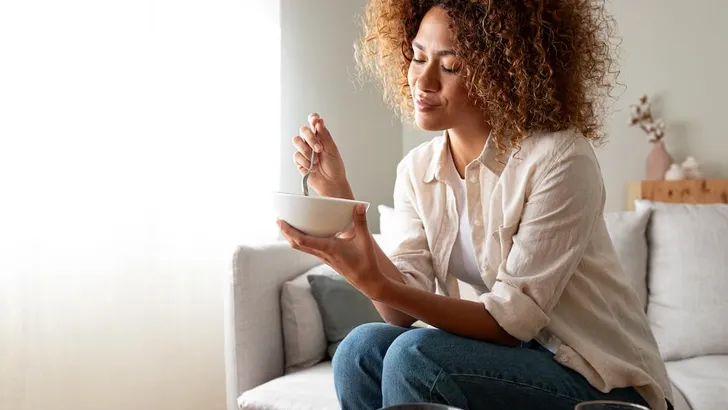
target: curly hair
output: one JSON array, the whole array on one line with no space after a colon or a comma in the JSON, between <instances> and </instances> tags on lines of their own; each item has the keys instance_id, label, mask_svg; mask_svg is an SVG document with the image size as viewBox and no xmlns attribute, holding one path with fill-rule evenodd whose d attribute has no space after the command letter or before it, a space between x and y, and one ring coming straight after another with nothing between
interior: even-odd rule
<instances>
[{"instance_id":1,"label":"curly hair","mask_svg":"<svg viewBox=\"0 0 728 410\"><path fill-rule=\"evenodd\" d=\"M452 20L456 56L462 63L461 73L470 97L482 111L496 138L497 147L504 153L507 145L518 148L530 130L557 131L573 127L594 143L602 139L601 122L606 108L605 99L610 95L618 73L615 61L616 48L614 19L605 9L604 0L369 0L363 18L364 31L357 48L357 60L362 74L371 74L382 82L385 100L405 119L411 119L414 104L406 76L413 57L411 45L425 14L433 7L441 6Z\"/></svg>"}]
</instances>

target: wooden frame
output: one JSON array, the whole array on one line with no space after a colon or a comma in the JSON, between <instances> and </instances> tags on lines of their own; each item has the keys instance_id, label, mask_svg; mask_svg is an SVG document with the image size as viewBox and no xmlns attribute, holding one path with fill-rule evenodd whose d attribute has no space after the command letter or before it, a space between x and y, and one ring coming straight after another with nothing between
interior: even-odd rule
<instances>
[{"instance_id":1,"label":"wooden frame","mask_svg":"<svg viewBox=\"0 0 728 410\"><path fill-rule=\"evenodd\" d=\"M724 203L728 204L728 180L721 180L713 179L711 180L645 181L636 181L629 184L627 199L627 210L634 210L634 200L641 199L661 202L680 203L707 204L714 203Z\"/></svg>"}]
</instances>

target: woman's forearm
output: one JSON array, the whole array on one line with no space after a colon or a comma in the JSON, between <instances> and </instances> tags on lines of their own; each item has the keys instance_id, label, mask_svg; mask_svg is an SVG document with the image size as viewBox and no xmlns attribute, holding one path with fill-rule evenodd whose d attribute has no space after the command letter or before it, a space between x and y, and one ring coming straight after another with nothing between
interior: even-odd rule
<instances>
[{"instance_id":1,"label":"woman's forearm","mask_svg":"<svg viewBox=\"0 0 728 410\"><path fill-rule=\"evenodd\" d=\"M397 312L410 317L414 320L420 320L442 330L465 337L510 346L517 345L520 341L507 333L497 322L481 303L453 298L439 295L408 286L402 282L401 275L395 266L387 258L388 263L380 263L385 275L391 279L384 282L371 296L379 305L383 304ZM393 277L396 272L399 276L399 280Z\"/></svg>"},{"instance_id":2,"label":"woman's forearm","mask_svg":"<svg viewBox=\"0 0 728 410\"><path fill-rule=\"evenodd\" d=\"M413 317L394 308L384 303L371 299L375 307L386 322L397 326L408 327L412 325L415 321ZM378 264L381 266L392 265L392 262L379 246L375 242ZM390 269L383 271L388 278L405 286L404 283L401 272L396 269Z\"/></svg>"}]
</instances>

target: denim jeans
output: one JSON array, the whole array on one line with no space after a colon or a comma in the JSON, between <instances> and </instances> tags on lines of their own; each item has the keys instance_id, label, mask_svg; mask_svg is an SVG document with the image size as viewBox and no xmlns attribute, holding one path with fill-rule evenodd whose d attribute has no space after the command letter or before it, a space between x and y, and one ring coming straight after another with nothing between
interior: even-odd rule
<instances>
[{"instance_id":1,"label":"denim jeans","mask_svg":"<svg viewBox=\"0 0 728 410\"><path fill-rule=\"evenodd\" d=\"M339 401L343 410L377 409L398 404L420 402L440 403L464 409L510 410L514 409L545 410L573 410L576 404L582 401L608 399L647 405L634 388L618 388L604 394L591 386L584 377L553 360L553 354L536 342L526 343L519 347L507 347L461 337L436 329L413 329L378 323L357 326L340 344L333 358L335 385Z\"/></svg>"}]
</instances>

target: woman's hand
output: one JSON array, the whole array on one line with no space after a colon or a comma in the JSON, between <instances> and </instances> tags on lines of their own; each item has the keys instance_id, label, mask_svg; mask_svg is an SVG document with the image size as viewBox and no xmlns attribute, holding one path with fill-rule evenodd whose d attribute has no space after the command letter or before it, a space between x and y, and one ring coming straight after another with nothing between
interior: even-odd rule
<instances>
[{"instance_id":1,"label":"woman's hand","mask_svg":"<svg viewBox=\"0 0 728 410\"><path fill-rule=\"evenodd\" d=\"M300 135L293 137L293 143L297 151L294 155L294 161L301 175L305 175L309 167L312 150L316 152L313 168L308 180L309 186L318 194L322 196L335 197L347 199L354 199L352 191L346 177L345 167L338 149L331 136L330 131L324 126L324 121L317 113L309 115L309 124L300 128Z\"/></svg>"},{"instance_id":2,"label":"woman's hand","mask_svg":"<svg viewBox=\"0 0 728 410\"><path fill-rule=\"evenodd\" d=\"M378 263L374 240L367 227L365 206L360 205L355 209L353 218L354 226L352 230L338 237L328 238L317 238L308 236L292 227L282 220L277 221L282 234L293 248L314 255L338 272L350 283L368 297L375 299L378 295L378 291L382 289L389 280L382 271Z\"/></svg>"}]
</instances>

